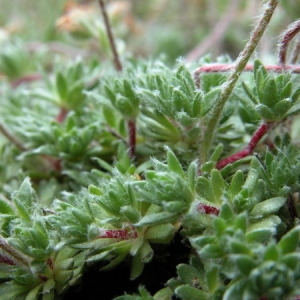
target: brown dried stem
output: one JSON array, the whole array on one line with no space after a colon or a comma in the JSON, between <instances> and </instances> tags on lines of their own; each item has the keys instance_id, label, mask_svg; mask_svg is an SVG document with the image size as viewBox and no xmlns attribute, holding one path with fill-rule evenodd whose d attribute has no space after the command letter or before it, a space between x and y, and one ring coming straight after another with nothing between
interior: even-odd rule
<instances>
[{"instance_id":1,"label":"brown dried stem","mask_svg":"<svg viewBox=\"0 0 300 300\"><path fill-rule=\"evenodd\" d=\"M114 37L112 31L111 26L107 13L105 4L103 0L98 0L99 3L103 17L106 29L107 34L109 41L113 54L115 67L117 71L122 71L122 66L118 53L116 46Z\"/></svg>"}]
</instances>

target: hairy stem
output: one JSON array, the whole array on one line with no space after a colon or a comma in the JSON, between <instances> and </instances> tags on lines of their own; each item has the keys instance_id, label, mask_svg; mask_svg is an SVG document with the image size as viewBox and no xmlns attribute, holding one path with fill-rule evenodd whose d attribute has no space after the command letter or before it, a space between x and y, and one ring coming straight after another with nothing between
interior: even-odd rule
<instances>
[{"instance_id":1,"label":"hairy stem","mask_svg":"<svg viewBox=\"0 0 300 300\"><path fill-rule=\"evenodd\" d=\"M282 40L280 44L279 51L279 62L281 65L285 65L286 61L287 52L289 44L292 40L300 31L300 20L297 20L289 26L285 33L284 31Z\"/></svg>"},{"instance_id":2,"label":"hairy stem","mask_svg":"<svg viewBox=\"0 0 300 300\"><path fill-rule=\"evenodd\" d=\"M217 169L221 169L228 165L229 164L234 162L251 154L252 154L255 148L264 135L268 132L271 127L272 127L273 123L271 123L263 122L255 132L252 137L248 145L242 150L222 160L217 163Z\"/></svg>"},{"instance_id":3,"label":"hairy stem","mask_svg":"<svg viewBox=\"0 0 300 300\"><path fill-rule=\"evenodd\" d=\"M231 64L207 64L209 65L205 65L198 68L194 71L194 78L197 88L201 87L200 79L200 75L203 73L220 73L232 71L235 67L235 65ZM268 71L279 73L283 72L282 71L282 66L278 65L266 65L265 68ZM293 73L299 74L300 72L300 68L299 66L291 65L285 65L284 68L289 71ZM254 65L252 64L247 64L244 69L243 72L253 72L254 70ZM300 49L300 39L299 41L299 51Z\"/></svg>"},{"instance_id":4,"label":"hairy stem","mask_svg":"<svg viewBox=\"0 0 300 300\"><path fill-rule=\"evenodd\" d=\"M200 154L200 164L205 163L208 159L211 146L220 117L226 102L231 94L234 87L251 56L258 44L269 23L274 12L278 4L279 0L269 0L251 35L249 40L245 47L238 57L234 64L234 68L229 75L228 79L223 85L220 97L213 109L212 116L208 122L204 132L202 144L202 148Z\"/></svg>"}]
</instances>

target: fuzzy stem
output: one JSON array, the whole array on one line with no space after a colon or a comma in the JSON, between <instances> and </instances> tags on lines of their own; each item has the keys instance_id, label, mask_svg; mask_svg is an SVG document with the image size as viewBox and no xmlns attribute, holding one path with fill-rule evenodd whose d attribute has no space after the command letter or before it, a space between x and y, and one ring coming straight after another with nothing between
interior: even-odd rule
<instances>
[{"instance_id":1,"label":"fuzzy stem","mask_svg":"<svg viewBox=\"0 0 300 300\"><path fill-rule=\"evenodd\" d=\"M300 36L296 42L295 46L291 54L290 63L292 64L296 64L298 60L298 58L300 54Z\"/></svg>"},{"instance_id":2,"label":"fuzzy stem","mask_svg":"<svg viewBox=\"0 0 300 300\"><path fill-rule=\"evenodd\" d=\"M25 146L14 136L10 133L4 125L0 122L0 132L13 144L22 151L26 151L27 150Z\"/></svg>"},{"instance_id":3,"label":"fuzzy stem","mask_svg":"<svg viewBox=\"0 0 300 300\"><path fill-rule=\"evenodd\" d=\"M219 73L228 72L233 70L235 66L232 64L207 64L209 65L205 65L198 68L194 71L194 78L197 88L200 88L200 75L203 73ZM282 73L282 66L276 65L266 65L265 68L268 71L279 73ZM291 65L285 65L285 70L287 70L293 73L299 74L300 72L300 68L299 66ZM252 64L247 64L244 69L243 72L253 72L254 70L254 65ZM299 50L300 48L300 39L299 41Z\"/></svg>"},{"instance_id":4,"label":"fuzzy stem","mask_svg":"<svg viewBox=\"0 0 300 300\"><path fill-rule=\"evenodd\" d=\"M263 122L255 132L252 137L248 145L242 150L222 160L217 163L217 169L221 169L228 165L229 164L234 162L249 155L253 153L254 150L258 143L262 138L269 130L272 127L273 123L269 123Z\"/></svg>"},{"instance_id":5,"label":"fuzzy stem","mask_svg":"<svg viewBox=\"0 0 300 300\"><path fill-rule=\"evenodd\" d=\"M106 29L107 34L109 41L113 54L115 67L117 71L122 71L122 66L117 50L114 37L111 29L111 25L108 17L105 4L103 0L98 0L99 3L104 21Z\"/></svg>"},{"instance_id":6,"label":"fuzzy stem","mask_svg":"<svg viewBox=\"0 0 300 300\"><path fill-rule=\"evenodd\" d=\"M287 52L289 43L290 43L295 36L300 32L300 20L297 20L289 26L289 28L284 32L282 40L280 44L279 53L279 62L281 65L285 65L286 61Z\"/></svg>"},{"instance_id":7,"label":"fuzzy stem","mask_svg":"<svg viewBox=\"0 0 300 300\"><path fill-rule=\"evenodd\" d=\"M220 117L226 102L231 94L234 87L246 65L267 27L276 8L278 4L279 0L269 0L259 20L251 34L250 38L248 42L243 50L238 57L234 64L234 68L229 75L228 79L223 85L220 97L215 106L212 113L212 116L208 122L203 136L202 147L200 154L200 162L201 164L205 163L208 159L211 146Z\"/></svg>"},{"instance_id":8,"label":"fuzzy stem","mask_svg":"<svg viewBox=\"0 0 300 300\"><path fill-rule=\"evenodd\" d=\"M20 264L25 266L28 267L30 266L30 260L24 255L7 243L3 237L1 235L0 237L0 248L8 254L16 263L16 264Z\"/></svg>"}]
</instances>

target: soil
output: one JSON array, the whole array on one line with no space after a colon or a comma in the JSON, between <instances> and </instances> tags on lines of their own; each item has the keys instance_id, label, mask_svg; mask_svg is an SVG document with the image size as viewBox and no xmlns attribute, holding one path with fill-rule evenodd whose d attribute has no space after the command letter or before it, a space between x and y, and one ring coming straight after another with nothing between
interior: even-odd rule
<instances>
[{"instance_id":1,"label":"soil","mask_svg":"<svg viewBox=\"0 0 300 300\"><path fill-rule=\"evenodd\" d=\"M177 236L171 244L166 246L154 246L154 250L155 254L153 259L150 263L146 264L143 272L141 276L134 280L130 280L130 265L125 262L122 263L112 270L103 272L99 271L99 266L95 265L84 272L81 283L78 285L72 288L64 295L63 300L83 299L88 300L111 300L118 296L124 295L125 293L130 294L137 293L138 287L142 284L152 295L164 287L166 282L171 278L176 276L176 266L181 263L188 263L190 252L190 248L182 243L182 237Z\"/></svg>"}]
</instances>

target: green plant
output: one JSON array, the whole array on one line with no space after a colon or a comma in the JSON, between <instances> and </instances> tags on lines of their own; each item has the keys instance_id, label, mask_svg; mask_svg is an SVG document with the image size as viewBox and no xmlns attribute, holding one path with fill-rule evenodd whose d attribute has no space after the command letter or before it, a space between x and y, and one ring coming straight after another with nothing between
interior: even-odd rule
<instances>
[{"instance_id":1,"label":"green plant","mask_svg":"<svg viewBox=\"0 0 300 300\"><path fill-rule=\"evenodd\" d=\"M142 282L137 294L129 295L121 291L111 296L117 299L170 299L174 296L181 299L292 299L300 294L299 235L299 200L300 151L297 142L292 137L300 105L299 66L286 64L287 49L292 39L299 31L298 21L294 22L283 36L279 53L280 65L265 65L258 60L247 64L280 1L269 0L264 8L245 48L235 63L223 56L223 64L214 64L206 58L200 61L201 67L181 61L171 68L162 60L120 59L116 48L103 1L99 1L103 14L115 63L114 68L93 58L84 60L57 60L62 66L53 65L50 69L43 58L36 56L42 76L33 81L23 81L15 85L6 82L2 92L0 156L0 291L5 299L63 299L72 286L78 284L90 266L97 266L100 272L112 272L120 264L130 265L130 280L137 280L151 263L159 251L163 251L179 237L184 243L187 253L165 285L154 291L148 289L147 282ZM11 69L6 62L4 72L13 79L25 75L17 72L23 64L16 55L10 55ZM0 62L8 61L5 52L0 58Z\"/></svg>"}]
</instances>

